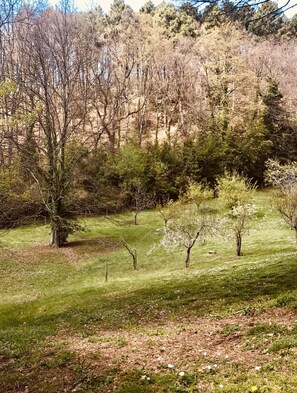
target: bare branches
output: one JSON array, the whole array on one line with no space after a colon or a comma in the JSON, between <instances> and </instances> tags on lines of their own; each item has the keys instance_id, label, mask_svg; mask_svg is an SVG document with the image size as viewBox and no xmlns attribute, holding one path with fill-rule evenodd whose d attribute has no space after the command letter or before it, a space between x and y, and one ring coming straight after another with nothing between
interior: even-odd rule
<instances>
[{"instance_id":1,"label":"bare branches","mask_svg":"<svg viewBox=\"0 0 297 393\"><path fill-rule=\"evenodd\" d=\"M19 22L23 22L28 20L29 16L32 15L43 7L43 3L42 0L34 0L29 3L24 0L1 0L0 5L0 34L2 29L2 28L13 23ZM26 11L24 12L25 7Z\"/></svg>"},{"instance_id":2,"label":"bare branches","mask_svg":"<svg viewBox=\"0 0 297 393\"><path fill-rule=\"evenodd\" d=\"M234 11L249 7L255 9L256 9L260 6L265 4L269 2L271 0L239 0L232 3L231 4L231 13L233 8ZM212 6L216 5L222 9L223 9L224 5L224 2L220 0L190 0L189 2L194 5L198 8L202 9L207 5L212 5ZM293 0L287 0L283 5L279 4L277 8L277 12L279 13L283 13L297 6L297 3ZM272 14L268 14L265 16L269 16Z\"/></svg>"},{"instance_id":3,"label":"bare branches","mask_svg":"<svg viewBox=\"0 0 297 393\"><path fill-rule=\"evenodd\" d=\"M132 258L133 266L133 270L137 270L137 249L135 248L133 248L127 243L123 237L121 237L120 243L124 246L131 256Z\"/></svg>"},{"instance_id":4,"label":"bare branches","mask_svg":"<svg viewBox=\"0 0 297 393\"><path fill-rule=\"evenodd\" d=\"M297 163L293 162L288 164L282 165L278 161L269 160L267 164L266 179L267 183L272 185L276 187L277 191L274 196L273 201L274 205L280 214L283 219L291 228L295 230L296 243L297 245Z\"/></svg>"},{"instance_id":5,"label":"bare branches","mask_svg":"<svg viewBox=\"0 0 297 393\"><path fill-rule=\"evenodd\" d=\"M140 184L137 184L132 191L132 206L131 206L134 212L134 224L138 226L138 215L145 209L152 208L155 204L155 202L151 197L147 191L147 189Z\"/></svg>"}]
</instances>

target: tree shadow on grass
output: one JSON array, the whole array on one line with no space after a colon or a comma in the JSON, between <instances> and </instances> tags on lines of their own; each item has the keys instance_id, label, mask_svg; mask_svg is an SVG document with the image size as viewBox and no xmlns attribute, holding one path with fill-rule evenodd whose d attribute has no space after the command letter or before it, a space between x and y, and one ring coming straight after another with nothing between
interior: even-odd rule
<instances>
[{"instance_id":1,"label":"tree shadow on grass","mask_svg":"<svg viewBox=\"0 0 297 393\"><path fill-rule=\"evenodd\" d=\"M297 307L297 260L288 260L281 263L253 269L242 267L216 273L192 276L180 274L169 281L155 281L147 282L145 288L126 288L116 287L111 291L104 286L91 289L83 289L79 292L70 292L40 299L21 305L8 305L0 308L0 339L6 342L17 343L25 347L43 339L50 334L56 334L62 327L70 332L90 334L101 329L126 329L131 326L146 325L152 323L165 323L169 319L185 318L191 316L204 316L226 312L226 310L240 311L244 312L258 308L261 304L265 307L272 306L284 306Z\"/></svg>"},{"instance_id":2,"label":"tree shadow on grass","mask_svg":"<svg viewBox=\"0 0 297 393\"><path fill-rule=\"evenodd\" d=\"M75 240L71 241L62 248L66 249L73 248L80 253L82 252L83 253L88 252L91 254L107 251L112 251L120 248L121 247L120 242L113 238L102 238L97 240L91 239L87 239Z\"/></svg>"}]
</instances>

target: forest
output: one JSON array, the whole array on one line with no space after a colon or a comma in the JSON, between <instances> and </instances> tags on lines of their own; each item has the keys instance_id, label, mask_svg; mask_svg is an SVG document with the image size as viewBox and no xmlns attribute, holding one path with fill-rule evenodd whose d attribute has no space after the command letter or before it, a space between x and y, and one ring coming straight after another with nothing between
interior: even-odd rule
<instances>
[{"instance_id":1,"label":"forest","mask_svg":"<svg viewBox=\"0 0 297 393\"><path fill-rule=\"evenodd\" d=\"M5 6L2 10L0 45L1 57L0 108L1 130L0 160L1 202L0 223L3 228L15 227L36 219L49 220L52 230L52 245L64 245L69 234L80 228L73 219L79 215L106 214L132 209L138 199L145 199L151 207L178 199L193 181L215 188L219 176L235 170L259 186L263 186L266 161L271 158L284 163L297 159L297 137L296 112L297 88L293 82L295 78L297 17L288 20L274 2L265 2L256 9L246 6L232 10L232 4L208 5L201 13L189 2L179 7L166 2L156 7L149 1L136 13L121 0L115 0L107 15L98 7L88 12L79 12L67 1L56 7L25 5L12 11L13 20L5 17Z\"/></svg>"}]
</instances>

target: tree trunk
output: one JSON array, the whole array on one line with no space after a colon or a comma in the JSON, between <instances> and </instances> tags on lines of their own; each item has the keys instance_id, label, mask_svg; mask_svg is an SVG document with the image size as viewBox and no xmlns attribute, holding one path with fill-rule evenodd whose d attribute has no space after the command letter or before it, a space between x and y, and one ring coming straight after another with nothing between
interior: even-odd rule
<instances>
[{"instance_id":1,"label":"tree trunk","mask_svg":"<svg viewBox=\"0 0 297 393\"><path fill-rule=\"evenodd\" d=\"M51 245L58 248L63 246L67 243L68 231L66 226L62 224L60 220L53 220L53 222L51 222L51 241L50 245Z\"/></svg>"},{"instance_id":2,"label":"tree trunk","mask_svg":"<svg viewBox=\"0 0 297 393\"><path fill-rule=\"evenodd\" d=\"M190 258L191 248L187 248L187 254L185 262L185 267L188 268L189 268L190 264Z\"/></svg>"},{"instance_id":3,"label":"tree trunk","mask_svg":"<svg viewBox=\"0 0 297 393\"><path fill-rule=\"evenodd\" d=\"M53 198L51 205L50 219L51 231L51 245L55 247L61 247L67 244L67 240L69 233L69 224L67 220L63 216L63 207L60 199L56 200Z\"/></svg>"},{"instance_id":4,"label":"tree trunk","mask_svg":"<svg viewBox=\"0 0 297 393\"><path fill-rule=\"evenodd\" d=\"M116 130L114 129L115 125L112 125L112 130L109 132L108 130L108 136L109 142L108 140L109 150L112 155L116 154L115 153L116 149Z\"/></svg>"},{"instance_id":5,"label":"tree trunk","mask_svg":"<svg viewBox=\"0 0 297 393\"><path fill-rule=\"evenodd\" d=\"M134 215L134 225L138 225L138 219L137 221L138 213L139 212L135 212Z\"/></svg>"},{"instance_id":6,"label":"tree trunk","mask_svg":"<svg viewBox=\"0 0 297 393\"><path fill-rule=\"evenodd\" d=\"M242 239L240 234L237 234L236 237L237 252L237 256L242 256L241 249L242 243Z\"/></svg>"},{"instance_id":7,"label":"tree trunk","mask_svg":"<svg viewBox=\"0 0 297 393\"><path fill-rule=\"evenodd\" d=\"M109 271L108 267L108 263L106 260L105 265L105 282L108 282L108 275Z\"/></svg>"},{"instance_id":8,"label":"tree trunk","mask_svg":"<svg viewBox=\"0 0 297 393\"><path fill-rule=\"evenodd\" d=\"M59 233L59 231L56 227L56 226L52 224L51 227L51 238L50 245L56 247L61 247L61 237Z\"/></svg>"},{"instance_id":9,"label":"tree trunk","mask_svg":"<svg viewBox=\"0 0 297 393\"><path fill-rule=\"evenodd\" d=\"M137 270L137 251L135 248L132 255L133 259L133 270Z\"/></svg>"}]
</instances>

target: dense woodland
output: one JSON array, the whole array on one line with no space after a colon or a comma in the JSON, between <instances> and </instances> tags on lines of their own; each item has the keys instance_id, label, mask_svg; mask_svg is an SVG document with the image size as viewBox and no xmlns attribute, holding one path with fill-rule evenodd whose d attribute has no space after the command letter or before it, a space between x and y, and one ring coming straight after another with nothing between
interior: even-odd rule
<instances>
[{"instance_id":1,"label":"dense woodland","mask_svg":"<svg viewBox=\"0 0 297 393\"><path fill-rule=\"evenodd\" d=\"M288 20L272 1L265 2L257 8L247 6L236 9L227 1L220 7L211 4L200 11L189 2L179 7L165 2L156 7L149 1L136 13L121 0L114 0L110 12L105 14L98 8L88 12L78 12L67 2L62 2L57 8L21 6L14 14L14 20L5 19L5 9L1 8L0 29L0 183L0 223L2 227L10 227L41 218L50 222L52 230L52 244L62 246L70 233L80 227L73 219L81 214L106 214L119 211L149 207L177 199L193 181L214 187L219 176L235 170L259 185L263 185L267 160L272 158L284 163L297 160L297 94L296 75L297 53L297 17Z\"/></svg>"}]
</instances>

